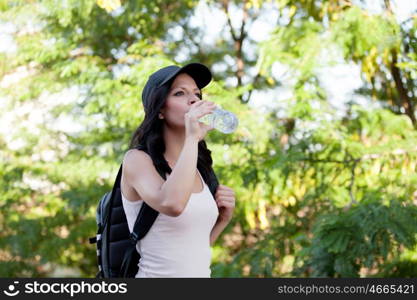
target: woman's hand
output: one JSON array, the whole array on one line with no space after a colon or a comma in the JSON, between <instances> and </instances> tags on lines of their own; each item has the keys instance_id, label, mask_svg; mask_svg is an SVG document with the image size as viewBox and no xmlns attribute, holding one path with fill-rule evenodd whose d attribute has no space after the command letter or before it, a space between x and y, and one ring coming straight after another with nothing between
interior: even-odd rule
<instances>
[{"instance_id":1,"label":"woman's hand","mask_svg":"<svg viewBox=\"0 0 417 300\"><path fill-rule=\"evenodd\" d=\"M235 206L235 194L233 190L233 189L223 185L219 185L215 194L215 200L217 204L219 211L218 221L219 220L227 223L231 220Z\"/></svg>"},{"instance_id":2,"label":"woman's hand","mask_svg":"<svg viewBox=\"0 0 417 300\"><path fill-rule=\"evenodd\" d=\"M199 142L204 138L208 131L213 129L213 127L197 121L203 116L210 113L214 110L215 106L216 105L212 102L200 100L192 104L189 111L184 115L185 123L186 138L189 137L196 138Z\"/></svg>"}]
</instances>

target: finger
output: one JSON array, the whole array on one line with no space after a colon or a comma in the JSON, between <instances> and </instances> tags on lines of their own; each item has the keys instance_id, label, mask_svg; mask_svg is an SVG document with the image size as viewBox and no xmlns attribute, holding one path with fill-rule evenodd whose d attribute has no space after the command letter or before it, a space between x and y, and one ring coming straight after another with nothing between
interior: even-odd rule
<instances>
[{"instance_id":1,"label":"finger","mask_svg":"<svg viewBox=\"0 0 417 300\"><path fill-rule=\"evenodd\" d=\"M201 122L200 121L202 128L203 126L203 131L204 129L206 134L207 132L214 129L214 127L203 123Z\"/></svg>"},{"instance_id":2,"label":"finger","mask_svg":"<svg viewBox=\"0 0 417 300\"><path fill-rule=\"evenodd\" d=\"M189 110L187 111L192 112L198 109L203 106L204 106L204 101L198 101L192 104L191 105Z\"/></svg>"},{"instance_id":3,"label":"finger","mask_svg":"<svg viewBox=\"0 0 417 300\"><path fill-rule=\"evenodd\" d=\"M218 207L233 208L235 207L234 204L226 202L220 202L219 204L218 202Z\"/></svg>"},{"instance_id":4,"label":"finger","mask_svg":"<svg viewBox=\"0 0 417 300\"><path fill-rule=\"evenodd\" d=\"M223 187L219 188L220 191L224 191L233 192L234 194L234 190L228 187Z\"/></svg>"},{"instance_id":5,"label":"finger","mask_svg":"<svg viewBox=\"0 0 417 300\"><path fill-rule=\"evenodd\" d=\"M206 108L214 108L214 104L212 104L212 102L203 101L199 101L197 102L192 104L190 108L190 110L200 110Z\"/></svg>"},{"instance_id":6,"label":"finger","mask_svg":"<svg viewBox=\"0 0 417 300\"><path fill-rule=\"evenodd\" d=\"M209 105L215 105L215 103L211 101L203 100L199 101Z\"/></svg>"},{"instance_id":7,"label":"finger","mask_svg":"<svg viewBox=\"0 0 417 300\"><path fill-rule=\"evenodd\" d=\"M202 110L204 111L196 111L188 112L189 117L193 120L196 120L204 124L203 122L199 121L200 118L212 112L210 111Z\"/></svg>"},{"instance_id":8,"label":"finger","mask_svg":"<svg viewBox=\"0 0 417 300\"><path fill-rule=\"evenodd\" d=\"M233 190L233 189L227 186L223 185L219 185L218 188L220 189Z\"/></svg>"},{"instance_id":9,"label":"finger","mask_svg":"<svg viewBox=\"0 0 417 300\"><path fill-rule=\"evenodd\" d=\"M217 190L215 194L216 195L221 196L225 195L223 196L235 196L235 193L233 191Z\"/></svg>"},{"instance_id":10,"label":"finger","mask_svg":"<svg viewBox=\"0 0 417 300\"><path fill-rule=\"evenodd\" d=\"M197 101L190 106L195 107L199 107L203 105L208 106L213 106L214 104L213 102L202 100L198 101Z\"/></svg>"},{"instance_id":11,"label":"finger","mask_svg":"<svg viewBox=\"0 0 417 300\"><path fill-rule=\"evenodd\" d=\"M235 202L235 198L234 197L230 197L222 196L223 197L219 197L219 198L215 200L218 201L222 201Z\"/></svg>"},{"instance_id":12,"label":"finger","mask_svg":"<svg viewBox=\"0 0 417 300\"><path fill-rule=\"evenodd\" d=\"M212 113L214 109L209 107L210 108L203 108L199 110L198 109L195 113L196 118L198 119L204 116L205 115Z\"/></svg>"},{"instance_id":13,"label":"finger","mask_svg":"<svg viewBox=\"0 0 417 300\"><path fill-rule=\"evenodd\" d=\"M223 191L229 191L233 192L234 190L228 187L223 187L219 186L218 189L218 190Z\"/></svg>"},{"instance_id":14,"label":"finger","mask_svg":"<svg viewBox=\"0 0 417 300\"><path fill-rule=\"evenodd\" d=\"M213 111L215 109L215 105L211 102L206 102L204 103L198 107L198 110L206 110Z\"/></svg>"},{"instance_id":15,"label":"finger","mask_svg":"<svg viewBox=\"0 0 417 300\"><path fill-rule=\"evenodd\" d=\"M218 199L226 198L227 199L233 199L235 202L235 198L236 199L234 195L230 195L229 193L229 195L219 194L220 195L215 195L215 198Z\"/></svg>"},{"instance_id":16,"label":"finger","mask_svg":"<svg viewBox=\"0 0 417 300\"><path fill-rule=\"evenodd\" d=\"M205 102L199 106L199 109L205 109L214 110L215 106L216 105L212 102Z\"/></svg>"},{"instance_id":17,"label":"finger","mask_svg":"<svg viewBox=\"0 0 417 300\"><path fill-rule=\"evenodd\" d=\"M201 100L199 101L194 102L191 106L193 107L197 107L202 105L207 101Z\"/></svg>"}]
</instances>

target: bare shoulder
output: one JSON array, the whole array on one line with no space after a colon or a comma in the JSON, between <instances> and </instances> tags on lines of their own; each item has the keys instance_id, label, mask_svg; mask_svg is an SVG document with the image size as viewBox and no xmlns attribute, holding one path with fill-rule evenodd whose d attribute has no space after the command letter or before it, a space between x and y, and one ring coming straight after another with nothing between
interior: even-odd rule
<instances>
[{"instance_id":1,"label":"bare shoulder","mask_svg":"<svg viewBox=\"0 0 417 300\"><path fill-rule=\"evenodd\" d=\"M130 149L125 153L123 161L123 166L124 170L128 173L130 173L133 171L138 169L137 166L147 166L148 164L152 164L152 160L150 156L145 152L141 150L135 149Z\"/></svg>"},{"instance_id":2,"label":"bare shoulder","mask_svg":"<svg viewBox=\"0 0 417 300\"><path fill-rule=\"evenodd\" d=\"M145 152L141 150L135 149L131 149L127 151L124 156L124 160L123 161L127 163L133 162L137 162L139 160L151 160L150 156Z\"/></svg>"},{"instance_id":3,"label":"bare shoulder","mask_svg":"<svg viewBox=\"0 0 417 300\"><path fill-rule=\"evenodd\" d=\"M138 197L144 201L155 210L165 213L170 213L170 210L163 205L164 198L161 192L161 188L164 182L162 178L155 169L152 159L146 152L135 149L126 151L123 162L123 173L125 176L125 183L135 191Z\"/></svg>"}]
</instances>

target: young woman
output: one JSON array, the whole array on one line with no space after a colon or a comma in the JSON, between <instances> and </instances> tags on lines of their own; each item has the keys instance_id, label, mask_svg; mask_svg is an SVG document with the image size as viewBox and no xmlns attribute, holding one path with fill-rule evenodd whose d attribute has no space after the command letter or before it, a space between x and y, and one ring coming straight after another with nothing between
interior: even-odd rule
<instances>
[{"instance_id":1,"label":"young woman","mask_svg":"<svg viewBox=\"0 0 417 300\"><path fill-rule=\"evenodd\" d=\"M145 112L145 118L132 137L130 148L125 154L121 182L122 200L130 231L132 231L135 219L144 201L160 214L145 237L137 243L137 250L141 256L137 277L210 277L211 247L217 238L231 220L235 204L235 195L231 188L219 184L212 167L211 151L207 149L204 139L208 131L214 128L197 121L203 116L212 112L215 106L212 102L202 100L201 89L211 81L212 75L208 68L202 64L192 63L183 67L169 66L158 70L149 77L142 93L142 100ZM167 175L165 181L157 171L156 165Z\"/></svg>"}]
</instances>

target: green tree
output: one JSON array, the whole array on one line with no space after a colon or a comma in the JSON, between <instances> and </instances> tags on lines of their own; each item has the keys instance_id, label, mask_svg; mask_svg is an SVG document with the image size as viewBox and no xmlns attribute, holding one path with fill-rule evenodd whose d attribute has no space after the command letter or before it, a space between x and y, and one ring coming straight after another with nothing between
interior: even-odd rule
<instances>
[{"instance_id":1,"label":"green tree","mask_svg":"<svg viewBox=\"0 0 417 300\"><path fill-rule=\"evenodd\" d=\"M120 1L101 1L85 0L21 2L8 0L0 4L2 22L12 22L17 27L13 35L18 52L2 54L1 92L3 108L0 114L7 127L0 136L1 173L0 220L0 275L5 276L55 276L63 266L76 270L67 276L94 276L96 268L95 250L87 238L95 234L95 208L102 194L110 189L131 135L144 116L139 95L147 77L157 68L173 63L202 62L213 67L215 80L207 89L205 96L237 114L240 122L237 132L230 136L211 131L207 141L214 157L215 169L222 183L235 189L237 196L236 216L213 248L213 276L251 276L260 277L283 276L412 276L417 274L416 251L416 135L413 115L396 84L392 84L392 67L397 68L409 98L413 99L416 61L414 40L415 20L399 25L387 1L381 2L385 12L371 15L362 5L344 1L283 0L279 1ZM352 102L342 117L337 117L317 74L320 69L333 63L328 49L337 49L344 60L361 66L365 86L358 92L372 97L381 107L362 107ZM193 21L202 4L224 21L225 27L214 41L203 39L208 34L207 27ZM261 91L272 94L271 101L285 104L264 113L249 105ZM268 38L260 43L249 34L251 27L262 18L275 25ZM285 87L292 93L287 100L278 95L286 80L272 71L278 65L285 70L291 84Z\"/></svg>"}]
</instances>

